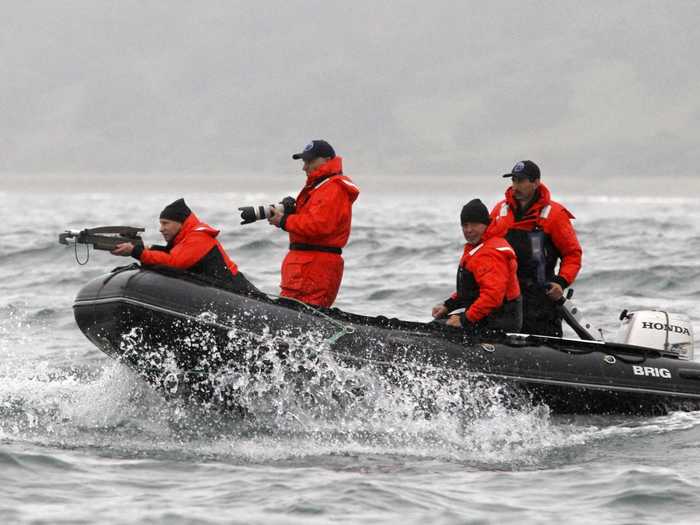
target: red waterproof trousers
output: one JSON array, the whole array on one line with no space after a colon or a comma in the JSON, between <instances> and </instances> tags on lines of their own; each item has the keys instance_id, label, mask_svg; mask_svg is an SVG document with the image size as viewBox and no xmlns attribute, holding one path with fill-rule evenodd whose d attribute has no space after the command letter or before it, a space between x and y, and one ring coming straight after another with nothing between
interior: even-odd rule
<instances>
[{"instance_id":1,"label":"red waterproof trousers","mask_svg":"<svg viewBox=\"0 0 700 525\"><path fill-rule=\"evenodd\" d=\"M281 296L295 298L308 304L325 307L329 307L334 303L340 287L343 275L344 263L341 255L329 253L290 250L282 263L282 271Z\"/></svg>"}]
</instances>

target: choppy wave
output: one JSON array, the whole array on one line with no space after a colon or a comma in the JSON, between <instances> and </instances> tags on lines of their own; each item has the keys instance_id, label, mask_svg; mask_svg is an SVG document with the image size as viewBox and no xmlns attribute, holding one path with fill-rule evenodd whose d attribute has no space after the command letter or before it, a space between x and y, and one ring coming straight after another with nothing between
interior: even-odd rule
<instances>
[{"instance_id":1,"label":"choppy wave","mask_svg":"<svg viewBox=\"0 0 700 525\"><path fill-rule=\"evenodd\" d=\"M486 522L560 521L588 522L593 508L600 523L694 522L699 477L692 468L699 461L700 413L678 413L658 418L553 417L545 405L515 408L501 398L497 386L407 370L391 383L370 367L350 368L329 357L304 364L307 381L291 381L280 362L271 377L247 376L234 368L221 376L221 384L237 390L242 412L197 408L155 392L126 367L103 356L81 334L72 320L71 303L82 282L125 262L93 251L89 265L77 267L71 249L52 243L57 233L66 228L112 223L148 225L146 242L159 242L154 221L164 199L146 195L125 205L107 194L73 195L70 204L50 199L37 203L32 195L0 196L8 215L0 255L0 475L9 492L0 496L0 521L40 521L46 515L89 521L117 493L123 493L126 511L101 514L106 521L138 521L149 510L142 497L150 482L158 487L149 496L171 509L171 514L154 511L144 520L217 522L210 512L193 513L200 501L231 516L242 509L250 521L328 521L346 515L348 521L387 521L399 514L423 521L463 522L465 518ZM575 197L565 204L575 213L584 253L584 267L575 285L577 306L611 333L621 308L665 308L689 314L700 331L700 210L697 199L628 199ZM458 199L453 195L425 199L364 199L357 205L352 240L344 251L346 273L337 305L345 310L425 321L432 306L453 290L456 265L462 252ZM199 196L200 216L222 230L222 240L241 269L263 290L276 293L286 239L283 232L262 223L240 227L226 195ZM64 510L26 495L38 491L56 491ZM314 341L290 340L303 361ZM52 224L42 215L25 212L51 205ZM279 196L260 196L255 201L272 202ZM94 494L74 488L92 486Z\"/></svg>"},{"instance_id":2,"label":"choppy wave","mask_svg":"<svg viewBox=\"0 0 700 525\"><path fill-rule=\"evenodd\" d=\"M547 406L510 407L497 385L445 376L445 370L396 370L390 379L370 366L355 368L340 364L330 354L318 353L319 341L311 334L307 337L276 341L274 337L249 351L248 361L265 363L264 372L236 368L223 371L217 379L219 386L235 393L236 410L230 411L226 405L203 408L185 405L177 399L167 401L120 364L108 362L98 366L58 368L46 361L27 366L14 354L6 366L0 367L0 430L5 438L74 448L97 447L122 455L171 453L180 449L183 441L191 442L187 454L217 455L248 461L275 461L349 453L398 454L408 457L440 459L468 464L497 466L536 463L547 450L577 444L585 440L579 428L572 431L552 422ZM290 348L288 357L283 363L273 349L281 342ZM142 353L137 338L128 337L126 342ZM221 433L226 435L227 448L222 446ZM263 448L252 444L263 442Z\"/></svg>"},{"instance_id":3,"label":"choppy wave","mask_svg":"<svg viewBox=\"0 0 700 525\"><path fill-rule=\"evenodd\" d=\"M283 363L273 349L279 341L269 340L258 350L253 348L248 360L265 362L265 372L234 368L220 372L219 385L235 392L236 410L229 410L227 405L202 407L183 404L179 399L166 400L121 364L108 362L97 366L57 368L46 362L29 367L19 365L0 367L0 432L4 439L79 449L97 448L122 457L140 456L214 459L247 462L274 462L314 458L313 463L328 455L391 454L410 460L438 460L478 468L508 469L541 467L571 449L617 439L642 438L661 433L693 429L700 426L700 413L671 415L649 420L610 419L589 417L576 420L552 417L546 405L510 404L498 385L459 377L445 377L445 370L415 369L395 370L390 378L369 366L356 368L338 363L331 354L318 354L318 340L285 340L291 351Z\"/></svg>"},{"instance_id":4,"label":"choppy wave","mask_svg":"<svg viewBox=\"0 0 700 525\"><path fill-rule=\"evenodd\" d=\"M592 271L581 277L577 285L579 287L593 285L605 287L610 291L620 294L637 294L643 296L665 297L669 295L678 296L700 296L700 264L675 265L656 265L640 268L626 268Z\"/></svg>"}]
</instances>

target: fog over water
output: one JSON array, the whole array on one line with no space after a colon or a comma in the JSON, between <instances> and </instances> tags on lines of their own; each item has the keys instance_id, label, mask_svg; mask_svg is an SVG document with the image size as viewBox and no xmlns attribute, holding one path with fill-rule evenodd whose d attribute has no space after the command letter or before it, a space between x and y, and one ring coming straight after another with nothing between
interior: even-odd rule
<instances>
[{"instance_id":1,"label":"fog over water","mask_svg":"<svg viewBox=\"0 0 700 525\"><path fill-rule=\"evenodd\" d=\"M311 138L328 138L347 159L351 173L480 175L502 172L524 157L541 162L545 173L614 175L695 175L700 161L700 75L694 50L700 48L699 5L693 1L547 2L356 1L309 1L109 2L77 0L66 2L33 1L5 3L0 21L0 106L0 173L73 173L280 174L290 170L290 155Z\"/></svg>"}]
</instances>

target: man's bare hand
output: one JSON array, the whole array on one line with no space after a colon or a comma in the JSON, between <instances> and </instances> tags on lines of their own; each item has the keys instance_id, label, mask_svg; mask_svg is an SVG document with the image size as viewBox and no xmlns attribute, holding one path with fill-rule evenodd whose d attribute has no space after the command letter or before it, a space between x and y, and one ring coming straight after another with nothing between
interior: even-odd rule
<instances>
[{"instance_id":1,"label":"man's bare hand","mask_svg":"<svg viewBox=\"0 0 700 525\"><path fill-rule=\"evenodd\" d=\"M280 208L275 208L273 213L268 220L269 224L279 227L281 220L283 216L283 212Z\"/></svg>"},{"instance_id":2,"label":"man's bare hand","mask_svg":"<svg viewBox=\"0 0 700 525\"><path fill-rule=\"evenodd\" d=\"M446 322L447 325L454 327L461 327L460 315L451 315Z\"/></svg>"},{"instance_id":3,"label":"man's bare hand","mask_svg":"<svg viewBox=\"0 0 700 525\"><path fill-rule=\"evenodd\" d=\"M448 308L442 304L438 304L432 308L432 314L433 318L438 319L444 318L447 314L448 312Z\"/></svg>"},{"instance_id":4,"label":"man's bare hand","mask_svg":"<svg viewBox=\"0 0 700 525\"><path fill-rule=\"evenodd\" d=\"M549 288L546 293L547 297L553 301L559 301L563 296L563 290L561 286L557 283L551 282L549 284Z\"/></svg>"},{"instance_id":5,"label":"man's bare hand","mask_svg":"<svg viewBox=\"0 0 700 525\"><path fill-rule=\"evenodd\" d=\"M134 245L131 243L121 243L116 246L115 249L110 252L114 255L121 256L130 256L134 249Z\"/></svg>"}]
</instances>

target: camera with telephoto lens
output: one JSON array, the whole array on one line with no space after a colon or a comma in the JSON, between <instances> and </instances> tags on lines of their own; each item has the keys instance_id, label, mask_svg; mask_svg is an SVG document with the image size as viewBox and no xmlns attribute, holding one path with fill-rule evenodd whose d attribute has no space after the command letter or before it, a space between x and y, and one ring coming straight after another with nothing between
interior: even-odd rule
<instances>
[{"instance_id":1,"label":"camera with telephoto lens","mask_svg":"<svg viewBox=\"0 0 700 525\"><path fill-rule=\"evenodd\" d=\"M296 203L294 198L290 196L283 198L279 204L270 204L266 206L255 206L239 207L238 209L241 213L242 224L249 224L262 219L268 219L274 214L276 210L281 210L286 215L294 213L296 208Z\"/></svg>"}]
</instances>

